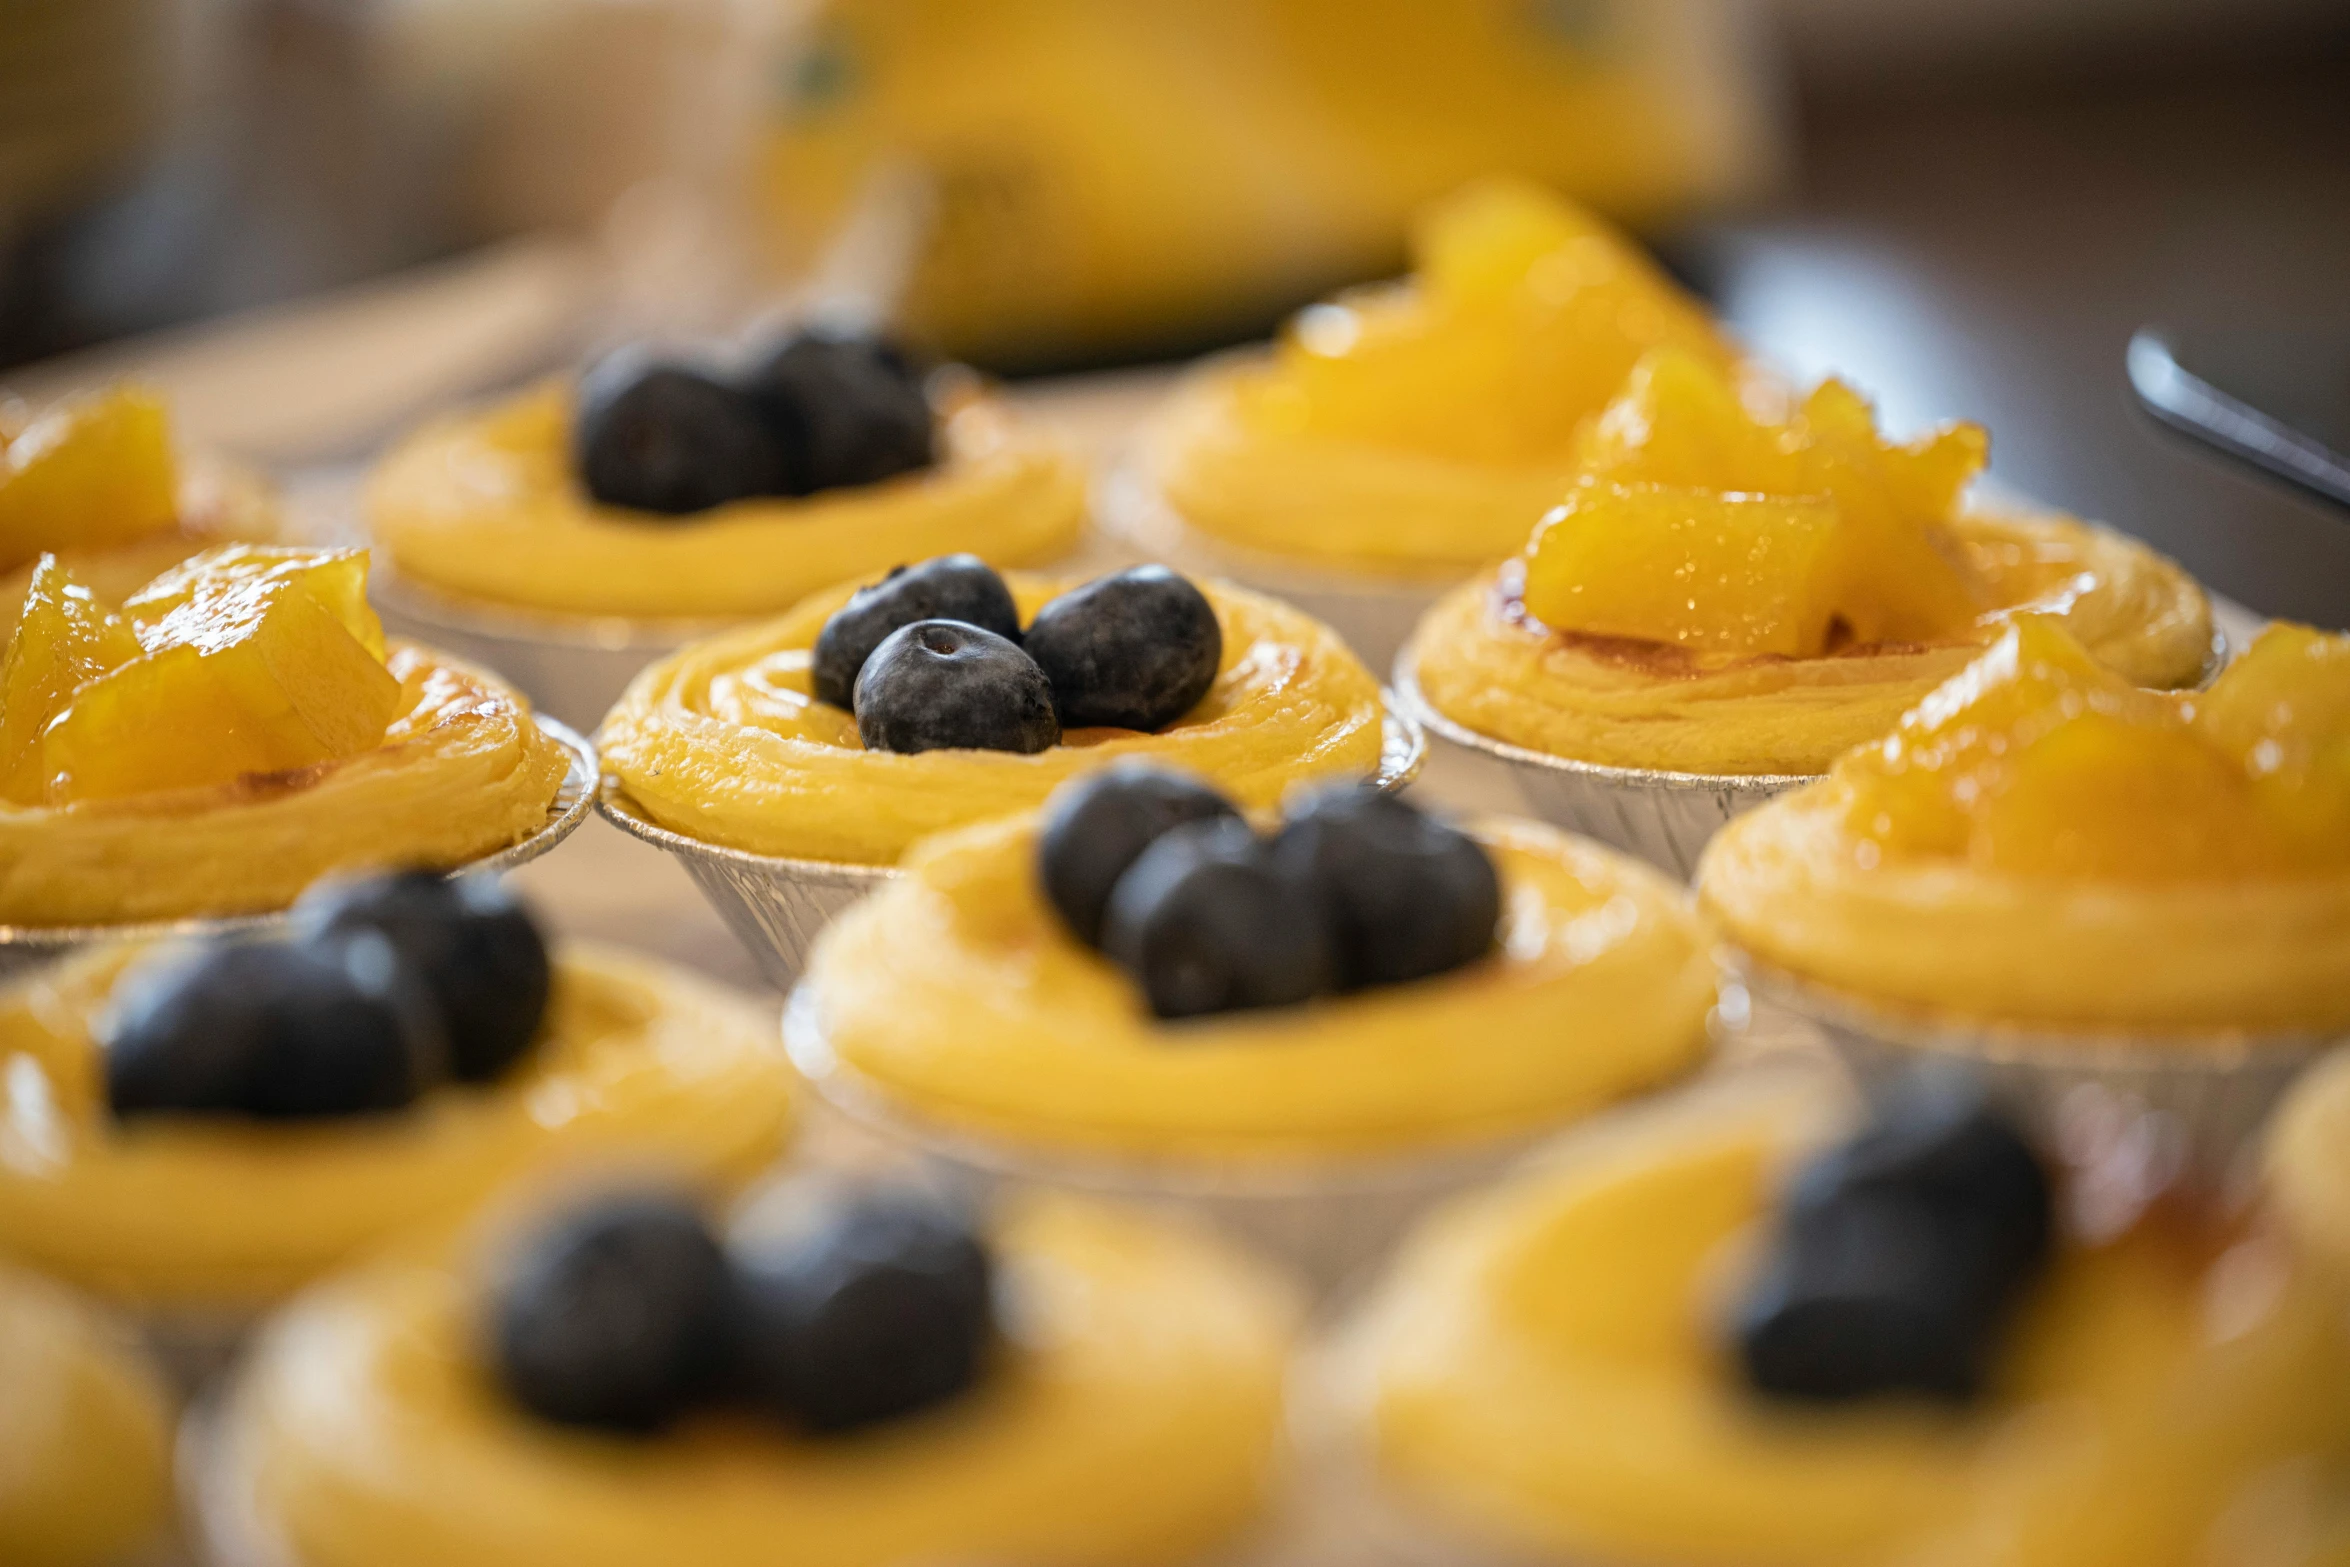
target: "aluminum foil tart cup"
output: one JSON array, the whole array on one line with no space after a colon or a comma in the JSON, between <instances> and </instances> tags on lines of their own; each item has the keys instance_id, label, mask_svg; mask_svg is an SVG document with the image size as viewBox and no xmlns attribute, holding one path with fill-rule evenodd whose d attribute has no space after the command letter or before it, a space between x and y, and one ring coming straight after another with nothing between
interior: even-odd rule
<instances>
[{"instance_id":1,"label":"aluminum foil tart cup","mask_svg":"<svg viewBox=\"0 0 2350 1567\"><path fill-rule=\"evenodd\" d=\"M762 855L712 844L653 822L634 805L615 776L603 780L599 810L616 827L677 857L776 988L787 991L797 982L817 934L840 912L897 871L892 867ZM1403 788L1419 773L1428 752L1424 732L1389 698L1384 716L1381 763L1373 782L1390 793Z\"/></svg>"},{"instance_id":2,"label":"aluminum foil tart cup","mask_svg":"<svg viewBox=\"0 0 2350 1567\"><path fill-rule=\"evenodd\" d=\"M1096 517L1112 538L1143 558L1164 563L1188 575L1225 579L1286 601L1336 630L1367 666L1375 670L1388 669L1422 617L1444 593L1471 574L1466 569L1411 576L1354 571L1234 545L1213 538L1188 525L1145 474L1131 465L1114 472L1098 487Z\"/></svg>"},{"instance_id":3,"label":"aluminum foil tart cup","mask_svg":"<svg viewBox=\"0 0 2350 1567\"><path fill-rule=\"evenodd\" d=\"M1793 1012L1814 1025L1866 1090L1922 1063L1962 1065L1979 1073L2022 1114L2037 1136L2069 1165L2123 1182L2141 1197L2175 1184L2218 1193L2238 1174L2275 1106L2302 1071L2346 1040L2340 1035L2215 1031L2171 1034L1966 1021L1885 1007L1791 974L1742 952L1728 958L1756 999Z\"/></svg>"},{"instance_id":4,"label":"aluminum foil tart cup","mask_svg":"<svg viewBox=\"0 0 2350 1567\"><path fill-rule=\"evenodd\" d=\"M1758 775L1702 774L1608 766L1555 756L1502 742L1470 729L1434 709L1417 686L1415 661L1404 655L1396 661L1392 688L1396 705L1431 735L1506 772L1531 815L1645 860L1684 882L1692 878L1705 843L1731 819L1816 780L1816 775Z\"/></svg>"},{"instance_id":5,"label":"aluminum foil tart cup","mask_svg":"<svg viewBox=\"0 0 2350 1567\"><path fill-rule=\"evenodd\" d=\"M825 1038L807 991L798 988L786 1002L783 1027L786 1050L827 1107L867 1135L933 1163L983 1198L1003 1186L1057 1189L1199 1216L1257 1252L1289 1265L1320 1299L1327 1299L1383 1259L1395 1240L1429 1206L1494 1178L1542 1139L1540 1134L1425 1154L1314 1161L1151 1158L1039 1150L907 1115L838 1059Z\"/></svg>"},{"instance_id":6,"label":"aluminum foil tart cup","mask_svg":"<svg viewBox=\"0 0 2350 1567\"><path fill-rule=\"evenodd\" d=\"M658 658L737 622L725 620L669 620L538 613L444 594L398 575L386 563L375 568L369 594L387 630L447 650L504 678L528 697L536 711L591 734L636 674Z\"/></svg>"},{"instance_id":7,"label":"aluminum foil tart cup","mask_svg":"<svg viewBox=\"0 0 2350 1567\"><path fill-rule=\"evenodd\" d=\"M151 941L192 938L266 929L285 922L285 911L263 914L80 926L0 925L0 984L87 946L116 941ZM593 745L565 724L542 716L537 719L542 731L563 746L568 755L568 770L543 826L514 845L459 868L458 874L507 872L547 854L578 828L593 808L601 765Z\"/></svg>"}]
</instances>

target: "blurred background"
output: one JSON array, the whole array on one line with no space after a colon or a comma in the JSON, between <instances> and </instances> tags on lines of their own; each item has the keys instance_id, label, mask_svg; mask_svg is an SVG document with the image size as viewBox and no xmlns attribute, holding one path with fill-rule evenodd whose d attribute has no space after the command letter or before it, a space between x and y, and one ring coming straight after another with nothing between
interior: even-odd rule
<instances>
[{"instance_id":1,"label":"blurred background","mask_svg":"<svg viewBox=\"0 0 2350 1567\"><path fill-rule=\"evenodd\" d=\"M2254 608L2340 626L2350 614L2350 527L2311 504L2169 442L2134 411L2121 370L2130 332L2157 323L2224 360L2350 401L2350 3L2297 0L1193 0L0 0L0 381L35 395L125 368L164 382L196 436L287 467L352 460L432 402L508 383L626 333L725 331L811 295L895 310L915 336L1002 374L1031 377L1157 364L1258 334L1316 293L1396 270L1409 209L1472 175L1501 168L1542 178L1632 224L1761 351L1805 377L1835 369L1875 395L1897 429L1958 415L1987 421L2002 483L2142 534ZM1129 374L1044 385L1124 408L1159 383Z\"/></svg>"}]
</instances>

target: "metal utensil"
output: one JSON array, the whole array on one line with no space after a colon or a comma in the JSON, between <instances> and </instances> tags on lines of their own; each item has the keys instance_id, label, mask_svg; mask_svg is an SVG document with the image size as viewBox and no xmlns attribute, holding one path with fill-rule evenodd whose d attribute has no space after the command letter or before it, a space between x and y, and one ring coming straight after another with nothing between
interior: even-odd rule
<instances>
[{"instance_id":1,"label":"metal utensil","mask_svg":"<svg viewBox=\"0 0 2350 1567\"><path fill-rule=\"evenodd\" d=\"M2127 356L2128 377L2141 404L2155 419L2223 453L2344 509L2350 509L2350 460L2322 442L2218 388L2182 366L2162 333L2144 328L2132 337Z\"/></svg>"}]
</instances>

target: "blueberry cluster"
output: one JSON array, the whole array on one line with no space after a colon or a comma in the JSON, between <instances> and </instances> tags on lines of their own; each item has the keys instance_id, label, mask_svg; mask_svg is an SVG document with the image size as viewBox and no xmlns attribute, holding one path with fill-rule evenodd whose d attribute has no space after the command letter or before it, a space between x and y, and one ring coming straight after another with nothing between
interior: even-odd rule
<instances>
[{"instance_id":1,"label":"blueberry cluster","mask_svg":"<svg viewBox=\"0 0 2350 1567\"><path fill-rule=\"evenodd\" d=\"M287 939L213 940L163 951L123 975L100 1025L109 1101L115 1115L202 1114L281 1118L341 1116L396 1110L442 1081L485 1083L498 1079L531 1047L548 1005L552 977L546 945L527 909L496 879L415 872L320 885L297 904Z\"/></svg>"},{"instance_id":2,"label":"blueberry cluster","mask_svg":"<svg viewBox=\"0 0 2350 1567\"><path fill-rule=\"evenodd\" d=\"M602 1198L558 1218L525 1240L495 1283L485 1326L499 1376L515 1400L547 1421L632 1433L654 1433L694 1408L728 1405L757 1409L804 1431L827 1433L851 1430L934 1407L974 1385L994 1336L992 1264L967 1215L924 1190L872 1185L836 1195L788 1229L716 1238L695 1206L671 1194L639 1193Z\"/></svg>"},{"instance_id":3,"label":"blueberry cluster","mask_svg":"<svg viewBox=\"0 0 2350 1567\"><path fill-rule=\"evenodd\" d=\"M603 504L668 515L685 515L754 496L804 496L831 489L869 484L930 466L934 459L934 421L919 368L895 345L869 334L835 328L811 328L792 333L757 357L745 374L729 375L704 366L626 348L602 360L580 382L573 434L576 468L590 495Z\"/></svg>"},{"instance_id":4,"label":"blueberry cluster","mask_svg":"<svg viewBox=\"0 0 2350 1567\"><path fill-rule=\"evenodd\" d=\"M1750 1384L1768 1395L1823 1403L1905 1393L1956 1402L1978 1395L2004 1328L2022 1294L2046 1263L2053 1240L2049 1176L2027 1141L1969 1077L1929 1073L1906 1080L1881 1100L1867 1128L1802 1168L1788 1189L1773 1250L1734 1320L1736 1346Z\"/></svg>"},{"instance_id":5,"label":"blueberry cluster","mask_svg":"<svg viewBox=\"0 0 2350 1567\"><path fill-rule=\"evenodd\" d=\"M1322 788L1297 802L1277 834L1264 838L1218 793L1189 776L1130 761L1090 774L1059 791L1048 806L1039 837L1039 875L1048 898L1080 940L1102 951L1134 978L1156 1016L1169 1019L1299 1003L1320 995L1411 981L1453 970L1487 954L1495 940L1500 910L1500 881L1491 860L1472 837L1396 798L1357 783Z\"/></svg>"},{"instance_id":6,"label":"blueberry cluster","mask_svg":"<svg viewBox=\"0 0 2350 1567\"><path fill-rule=\"evenodd\" d=\"M1012 595L999 576L975 556L957 553L899 569L857 593L823 625L813 651L813 690L819 700L854 711L862 741L869 749L913 753L948 747L1033 754L1059 743L1064 728L1104 726L1154 732L1184 715L1208 693L1222 658L1222 635L1212 607L1196 586L1163 566L1142 566L1093 580L1044 604L1024 633Z\"/></svg>"}]
</instances>

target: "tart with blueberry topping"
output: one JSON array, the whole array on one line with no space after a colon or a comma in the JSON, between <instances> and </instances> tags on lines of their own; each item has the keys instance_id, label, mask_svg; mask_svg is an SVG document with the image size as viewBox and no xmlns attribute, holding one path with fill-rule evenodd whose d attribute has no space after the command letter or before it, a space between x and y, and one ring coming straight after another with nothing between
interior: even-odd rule
<instances>
[{"instance_id":1,"label":"tart with blueberry topping","mask_svg":"<svg viewBox=\"0 0 2350 1567\"><path fill-rule=\"evenodd\" d=\"M1323 775L1369 776L1381 765L1384 715L1379 685L1326 627L1277 602L1217 583L1197 584L1161 566L1141 566L1083 583L994 572L974 556L943 556L814 596L782 618L698 643L644 670L602 726L602 753L632 812L701 843L758 854L859 866L889 866L916 840L946 828L1034 807L1061 781L1125 757L1147 756L1199 771L1251 805L1268 805L1293 783Z\"/></svg>"},{"instance_id":2,"label":"tart with blueberry topping","mask_svg":"<svg viewBox=\"0 0 2350 1567\"><path fill-rule=\"evenodd\" d=\"M608 950L550 953L533 919L497 881L412 874L322 885L298 907L286 937L97 949L0 993L0 1112L0 1249L142 1308L235 1318L397 1234L461 1220L487 1192L527 1169L638 1149L716 1176L744 1177L775 1156L792 1125L791 1073L756 1012L682 973Z\"/></svg>"},{"instance_id":3,"label":"tart with blueberry topping","mask_svg":"<svg viewBox=\"0 0 2350 1567\"><path fill-rule=\"evenodd\" d=\"M625 348L570 385L542 386L500 406L457 414L425 427L382 461L367 487L370 532L403 578L468 605L560 618L619 617L701 623L777 613L835 580L946 550L970 549L1003 566L1049 560L1074 544L1084 517L1083 473L1069 457L1017 428L997 399L974 391L968 380L928 375L893 343L863 333L818 326L767 343L739 368Z\"/></svg>"},{"instance_id":4,"label":"tart with blueberry topping","mask_svg":"<svg viewBox=\"0 0 2350 1567\"><path fill-rule=\"evenodd\" d=\"M1189 1227L1059 1198L1020 1198L977 1217L925 1190L801 1178L757 1194L719 1218L653 1189L609 1191L539 1212L476 1263L386 1262L329 1282L276 1321L226 1404L203 1497L208 1534L231 1566L362 1567L429 1560L453 1567L625 1567L665 1559L723 1567L788 1559L814 1567L893 1567L918 1561L1168 1565L1204 1557L1259 1521L1272 1483L1295 1303L1284 1289Z\"/></svg>"},{"instance_id":5,"label":"tart with blueberry topping","mask_svg":"<svg viewBox=\"0 0 2350 1567\"><path fill-rule=\"evenodd\" d=\"M2321 1471L2349 1433L2350 1342L2331 1297L2269 1237L2216 1213L2160 1201L2113 1229L2082 1228L2081 1173L2064 1170L1963 1076L1906 1081L1854 1124L1816 1087L1738 1079L1579 1136L1538 1168L1436 1215L1412 1238L1323 1367L1327 1432L1356 1459L1414 1560L1798 1566L1889 1561L2047 1563L2089 1567L2246 1560L2280 1476Z\"/></svg>"}]
</instances>

